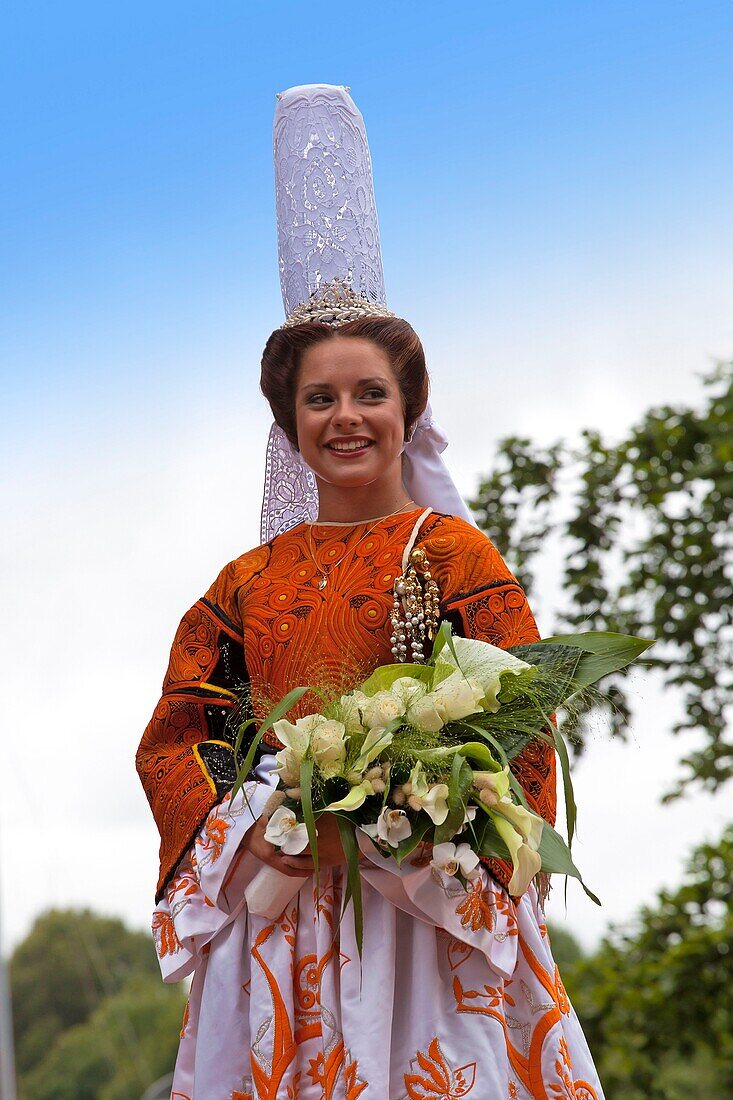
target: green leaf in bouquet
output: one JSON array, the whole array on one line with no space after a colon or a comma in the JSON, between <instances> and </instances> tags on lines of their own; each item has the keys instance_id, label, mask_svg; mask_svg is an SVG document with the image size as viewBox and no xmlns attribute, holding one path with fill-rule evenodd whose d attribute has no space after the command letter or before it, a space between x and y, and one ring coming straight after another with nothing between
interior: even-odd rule
<instances>
[{"instance_id":1,"label":"green leaf in bouquet","mask_svg":"<svg viewBox=\"0 0 733 1100\"><path fill-rule=\"evenodd\" d=\"M443 621L438 630L433 642L433 646L429 662L432 666L435 664L441 652L447 644L457 664L458 662L452 635L452 625L447 621Z\"/></svg>"},{"instance_id":2,"label":"green leaf in bouquet","mask_svg":"<svg viewBox=\"0 0 733 1100\"><path fill-rule=\"evenodd\" d=\"M389 690L394 682L401 677L410 677L426 683L429 687L432 683L434 673L432 667L427 665L407 663L403 664L389 664L378 667L361 686L360 690L367 696L374 696L377 692Z\"/></svg>"},{"instance_id":3,"label":"green leaf in bouquet","mask_svg":"<svg viewBox=\"0 0 733 1100\"><path fill-rule=\"evenodd\" d=\"M361 880L359 868L359 850L354 825L349 819L337 814L336 818L342 847L347 863L347 883L342 910L342 915L350 900L354 908L354 931L360 962L362 957L363 937L363 911L361 887Z\"/></svg>"},{"instance_id":4,"label":"green leaf in bouquet","mask_svg":"<svg viewBox=\"0 0 733 1100\"><path fill-rule=\"evenodd\" d=\"M588 897L598 905L602 904L597 897L585 884L580 873L573 860L568 846L560 834L551 826L545 822L543 826L539 849L539 853L542 859L542 871L549 873L559 873L578 880Z\"/></svg>"},{"instance_id":5,"label":"green leaf in bouquet","mask_svg":"<svg viewBox=\"0 0 733 1100\"><path fill-rule=\"evenodd\" d=\"M500 705L505 705L526 694L538 674L537 667L531 667L516 674L503 672L500 676L501 688L497 696ZM511 650L514 655L520 655Z\"/></svg>"},{"instance_id":6,"label":"green leaf in bouquet","mask_svg":"<svg viewBox=\"0 0 733 1100\"><path fill-rule=\"evenodd\" d=\"M312 758L306 757L301 761L300 770L301 804L303 812L303 816L308 835L310 852L314 866L314 877L317 882L319 873L319 867L317 833L312 800L313 762Z\"/></svg>"},{"instance_id":7,"label":"green leaf in bouquet","mask_svg":"<svg viewBox=\"0 0 733 1100\"><path fill-rule=\"evenodd\" d=\"M241 766L238 770L236 780L231 793L232 800L241 788L244 792L246 804L250 804L243 786L251 772L257 748L266 732L290 710L310 688L301 686L293 689L272 709L263 722L252 742ZM245 731L255 722L251 719L240 727L235 744L234 756L235 762L240 751Z\"/></svg>"},{"instance_id":8,"label":"green leaf in bouquet","mask_svg":"<svg viewBox=\"0 0 733 1100\"><path fill-rule=\"evenodd\" d=\"M559 645L565 647L572 647L581 652L578 663L572 678L576 690L592 685L605 676L622 670L635 661L654 644L654 639L647 639L610 632L585 632L580 634L555 636L542 640L538 645Z\"/></svg>"},{"instance_id":9,"label":"green leaf in bouquet","mask_svg":"<svg viewBox=\"0 0 733 1100\"><path fill-rule=\"evenodd\" d=\"M479 770L490 771L496 771L500 770L501 766L486 744L474 741L469 741L455 746L454 751L459 753L479 767Z\"/></svg>"},{"instance_id":10,"label":"green leaf in bouquet","mask_svg":"<svg viewBox=\"0 0 733 1100\"><path fill-rule=\"evenodd\" d=\"M460 752L456 752L453 757L451 772L448 782L448 794L447 798L448 810L448 815L443 823L435 826L434 844L444 843L462 830L468 797L473 781L473 771Z\"/></svg>"},{"instance_id":11,"label":"green leaf in bouquet","mask_svg":"<svg viewBox=\"0 0 733 1100\"><path fill-rule=\"evenodd\" d=\"M412 833L395 848L390 850L388 855L394 858L399 866L406 857L412 853L423 840L427 832L433 827L433 823L429 816L424 812L420 812L416 820L412 821Z\"/></svg>"},{"instance_id":12,"label":"green leaf in bouquet","mask_svg":"<svg viewBox=\"0 0 733 1100\"><path fill-rule=\"evenodd\" d=\"M480 819L474 823L475 841L475 849L478 854L486 858L497 858L507 860L511 860L509 849L501 837L487 808L482 803L476 803L483 812Z\"/></svg>"}]
</instances>

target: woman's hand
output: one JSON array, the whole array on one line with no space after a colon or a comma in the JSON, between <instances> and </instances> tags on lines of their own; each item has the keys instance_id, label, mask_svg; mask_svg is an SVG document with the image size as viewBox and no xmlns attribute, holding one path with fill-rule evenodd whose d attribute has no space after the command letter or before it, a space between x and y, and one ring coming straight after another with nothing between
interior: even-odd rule
<instances>
[{"instance_id":1,"label":"woman's hand","mask_svg":"<svg viewBox=\"0 0 733 1100\"><path fill-rule=\"evenodd\" d=\"M264 839L267 822L263 815L257 821L252 829L246 834L244 848L263 862L284 874L293 877L306 877L314 873L313 860L308 848L299 856L286 856L281 850ZM337 821L335 815L327 813L320 816L317 822L319 869L343 865L346 861L341 844Z\"/></svg>"}]
</instances>

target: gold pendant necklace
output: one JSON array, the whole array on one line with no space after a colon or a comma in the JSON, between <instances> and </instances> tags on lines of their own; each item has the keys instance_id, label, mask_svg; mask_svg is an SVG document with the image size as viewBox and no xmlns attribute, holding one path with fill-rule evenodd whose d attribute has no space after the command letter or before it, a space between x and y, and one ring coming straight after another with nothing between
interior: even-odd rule
<instances>
[{"instance_id":1,"label":"gold pendant necklace","mask_svg":"<svg viewBox=\"0 0 733 1100\"><path fill-rule=\"evenodd\" d=\"M314 565L320 576L317 586L319 591L324 591L328 584L328 580L330 573L339 566L348 553L348 549L339 560L332 565L328 567L327 572L323 567L319 566L314 553L312 535L312 528L313 524L310 524L308 530L309 552ZM409 500L406 504L386 516L378 517L366 533L359 538L352 548L353 550L366 538L372 533L378 524L393 517L406 510L411 505L415 504L414 500Z\"/></svg>"}]
</instances>

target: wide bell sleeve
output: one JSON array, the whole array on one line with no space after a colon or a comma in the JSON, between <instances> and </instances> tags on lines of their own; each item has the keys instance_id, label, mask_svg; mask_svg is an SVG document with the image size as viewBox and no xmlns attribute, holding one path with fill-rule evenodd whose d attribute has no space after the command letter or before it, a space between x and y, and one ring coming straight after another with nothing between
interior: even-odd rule
<instances>
[{"instance_id":1,"label":"wide bell sleeve","mask_svg":"<svg viewBox=\"0 0 733 1100\"><path fill-rule=\"evenodd\" d=\"M239 594L266 564L269 554L268 547L261 547L227 565L208 592L184 616L175 635L160 700L143 735L136 756L136 766L160 834L160 869L156 892L156 902L160 900L177 867L212 810L232 788L238 772L233 749L237 724L231 720L237 715L249 684L244 653L243 629L239 609Z\"/></svg>"},{"instance_id":2,"label":"wide bell sleeve","mask_svg":"<svg viewBox=\"0 0 733 1100\"><path fill-rule=\"evenodd\" d=\"M441 618L450 622L456 634L485 641L504 649L537 641L539 633L525 594L494 545L485 535L460 519L438 517L422 542L441 593ZM556 818L556 764L554 747L544 739L534 738L511 762L510 766L525 794L529 807L553 826ZM493 858L488 862L491 872L506 887L512 873L511 863Z\"/></svg>"}]
</instances>

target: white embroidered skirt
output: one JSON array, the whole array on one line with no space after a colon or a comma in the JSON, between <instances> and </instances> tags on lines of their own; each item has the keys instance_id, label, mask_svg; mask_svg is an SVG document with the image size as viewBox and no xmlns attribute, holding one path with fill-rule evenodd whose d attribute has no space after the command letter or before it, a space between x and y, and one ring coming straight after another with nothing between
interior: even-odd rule
<instances>
[{"instance_id":1,"label":"white embroidered skirt","mask_svg":"<svg viewBox=\"0 0 733 1100\"><path fill-rule=\"evenodd\" d=\"M247 913L243 891L262 864L239 850L242 837L260 813L272 789L266 784L251 784L248 807L240 795L212 812L154 914L153 929L164 979L174 981L195 972L175 1072L172 1100L481 1100L601 1100L603 1094L587 1045L553 960L543 915L533 886L516 905L502 887L484 873L469 891L419 861L399 868L373 852L373 865L362 869L364 924L363 957L359 964L350 906L339 923L342 872L322 872L317 890L311 877L276 921Z\"/></svg>"}]
</instances>

